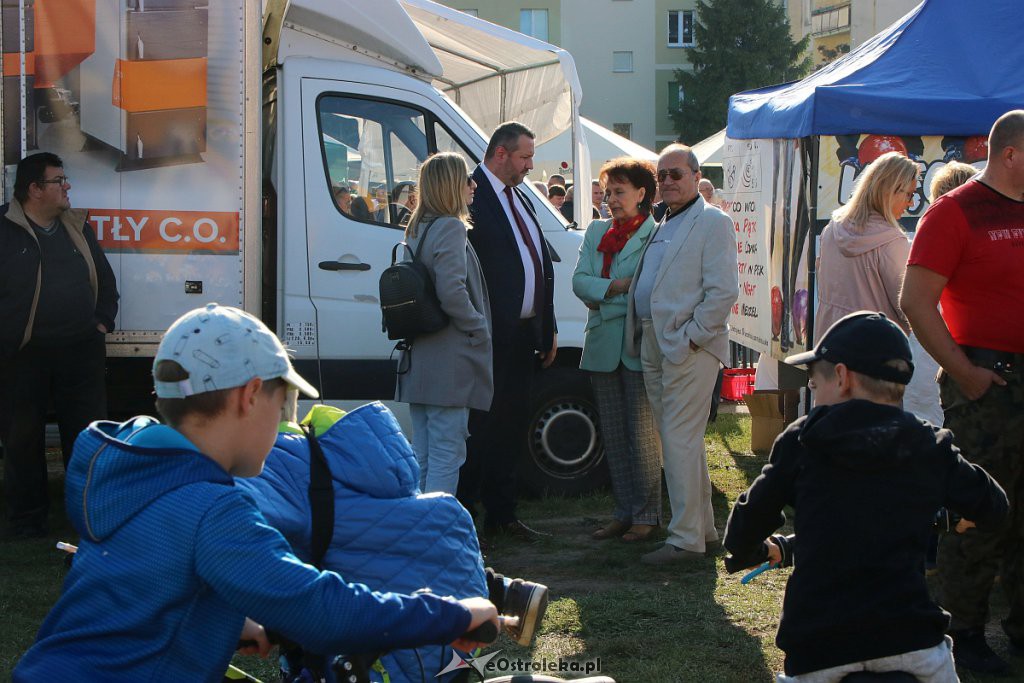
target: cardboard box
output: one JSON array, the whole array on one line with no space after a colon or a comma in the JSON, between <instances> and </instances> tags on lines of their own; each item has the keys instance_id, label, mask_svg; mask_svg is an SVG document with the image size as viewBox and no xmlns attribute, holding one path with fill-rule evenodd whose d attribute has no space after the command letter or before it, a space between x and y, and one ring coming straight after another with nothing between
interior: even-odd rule
<instances>
[{"instance_id":1,"label":"cardboard box","mask_svg":"<svg viewBox=\"0 0 1024 683\"><path fill-rule=\"evenodd\" d=\"M798 416L799 390L757 390L744 397L752 418L751 437L751 451L770 451L776 437Z\"/></svg>"}]
</instances>

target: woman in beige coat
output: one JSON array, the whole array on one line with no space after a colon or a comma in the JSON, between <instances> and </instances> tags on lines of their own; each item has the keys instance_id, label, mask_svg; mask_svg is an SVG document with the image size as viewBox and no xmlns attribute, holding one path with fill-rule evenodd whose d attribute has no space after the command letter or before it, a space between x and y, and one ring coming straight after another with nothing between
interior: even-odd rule
<instances>
[{"instance_id":1,"label":"woman in beige coat","mask_svg":"<svg viewBox=\"0 0 1024 683\"><path fill-rule=\"evenodd\" d=\"M910 206L917 191L918 165L898 152L890 152L879 157L863 171L848 203L833 213L833 218L822 233L818 263L818 302L814 325L815 339L820 339L832 324L849 313L861 310L880 311L909 333L909 324L898 303L911 243L897 222Z\"/></svg>"}]
</instances>

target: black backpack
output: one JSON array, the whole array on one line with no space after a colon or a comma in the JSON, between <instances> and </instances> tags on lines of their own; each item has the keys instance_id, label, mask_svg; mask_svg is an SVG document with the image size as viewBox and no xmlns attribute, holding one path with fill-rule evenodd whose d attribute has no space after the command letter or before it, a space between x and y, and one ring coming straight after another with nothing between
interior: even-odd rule
<instances>
[{"instance_id":1,"label":"black backpack","mask_svg":"<svg viewBox=\"0 0 1024 683\"><path fill-rule=\"evenodd\" d=\"M398 261L398 252L400 248L411 251L408 244L404 241L395 245L392 251L392 265L384 270L379 281L380 304L382 311L382 331L386 332L390 340L411 340L420 335L439 331L448 324L448 317L441 308L430 273L424 264L419 261L419 255L429 229L433 223L433 219L422 228L419 242L410 260Z\"/></svg>"}]
</instances>

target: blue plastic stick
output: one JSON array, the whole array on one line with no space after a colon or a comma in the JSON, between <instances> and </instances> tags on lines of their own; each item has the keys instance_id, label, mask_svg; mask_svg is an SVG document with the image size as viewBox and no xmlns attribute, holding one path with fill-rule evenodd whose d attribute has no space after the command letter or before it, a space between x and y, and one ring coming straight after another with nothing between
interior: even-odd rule
<instances>
[{"instance_id":1,"label":"blue plastic stick","mask_svg":"<svg viewBox=\"0 0 1024 683\"><path fill-rule=\"evenodd\" d=\"M759 575L764 572L772 568L771 564L769 562L765 562L742 577L741 584L746 585Z\"/></svg>"}]
</instances>

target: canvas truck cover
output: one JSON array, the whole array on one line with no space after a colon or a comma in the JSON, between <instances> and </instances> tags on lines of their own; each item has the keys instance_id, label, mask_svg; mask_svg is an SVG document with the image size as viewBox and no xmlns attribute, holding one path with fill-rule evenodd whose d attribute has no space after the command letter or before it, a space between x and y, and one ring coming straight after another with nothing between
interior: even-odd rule
<instances>
[{"instance_id":1,"label":"canvas truck cover","mask_svg":"<svg viewBox=\"0 0 1024 683\"><path fill-rule=\"evenodd\" d=\"M503 121L518 120L536 133L539 145L569 130L575 141L573 157L578 183L590 184L590 166L583 127L578 117L582 91L572 56L564 49L427 0L381 0L371 3L358 0L272 0L267 4L269 17L265 23L270 27L274 13L281 15L281 35L275 58L282 62L290 56L330 57L329 44L343 46L372 63L401 71L428 81L451 99L478 128L484 138ZM576 205L578 224L588 225L590 213L589 196Z\"/></svg>"}]
</instances>

